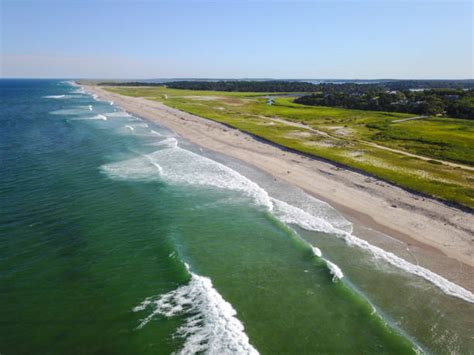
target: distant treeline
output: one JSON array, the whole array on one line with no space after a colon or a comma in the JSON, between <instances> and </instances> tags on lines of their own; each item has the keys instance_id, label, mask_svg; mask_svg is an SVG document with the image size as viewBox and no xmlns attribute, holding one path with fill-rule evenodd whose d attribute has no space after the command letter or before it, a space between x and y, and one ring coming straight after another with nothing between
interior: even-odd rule
<instances>
[{"instance_id":1,"label":"distant treeline","mask_svg":"<svg viewBox=\"0 0 474 355\"><path fill-rule=\"evenodd\" d=\"M227 80L217 81L195 80L181 80L183 81L156 82L103 82L98 85L121 86L163 86L176 89L236 92L288 92L313 93L296 99L294 101L301 104L369 110L411 113L421 115L445 115L451 117L474 119L474 80L391 80L360 84L354 82L338 83L312 83L301 81L271 80L262 81L242 80Z\"/></svg>"},{"instance_id":2,"label":"distant treeline","mask_svg":"<svg viewBox=\"0 0 474 355\"><path fill-rule=\"evenodd\" d=\"M141 82L137 81L129 82L105 82L99 83L99 85L118 86L166 86L170 88L194 90L205 90L235 92L323 92L327 93L332 92L342 92L361 93L384 90L432 89L437 88L464 89L474 89L474 80L390 80L373 83L368 83L360 84L355 82L321 83L316 84L303 81L273 80L263 80L259 81L243 80L227 80L217 81L195 80L183 80L181 81L157 82Z\"/></svg>"},{"instance_id":3,"label":"distant treeline","mask_svg":"<svg viewBox=\"0 0 474 355\"><path fill-rule=\"evenodd\" d=\"M227 91L225 92L312 92L316 90L318 86L314 84L306 82L290 81L246 81L230 80L228 81L172 81L164 83L142 82L105 82L99 83L99 85L112 86L165 86L169 88L179 89L194 90Z\"/></svg>"},{"instance_id":4,"label":"distant treeline","mask_svg":"<svg viewBox=\"0 0 474 355\"><path fill-rule=\"evenodd\" d=\"M419 91L402 90L400 91L389 91L379 88L365 92L337 92L319 92L297 98L294 102L307 105L338 107L354 109L396 112L403 112L424 115L444 115L459 118L474 119L474 90L444 89L435 89Z\"/></svg>"},{"instance_id":5,"label":"distant treeline","mask_svg":"<svg viewBox=\"0 0 474 355\"><path fill-rule=\"evenodd\" d=\"M398 90L421 89L441 89L445 88L456 89L474 89L474 80L470 79L464 80L401 80L389 81L382 83L383 86L391 90Z\"/></svg>"},{"instance_id":6,"label":"distant treeline","mask_svg":"<svg viewBox=\"0 0 474 355\"><path fill-rule=\"evenodd\" d=\"M105 86L164 86L164 84L163 83L143 82L133 81L135 82L102 82L98 83L98 85Z\"/></svg>"},{"instance_id":7,"label":"distant treeline","mask_svg":"<svg viewBox=\"0 0 474 355\"><path fill-rule=\"evenodd\" d=\"M288 81L213 81L177 81L165 83L167 87L177 89L200 90L222 91L231 92L313 92L318 86L308 82Z\"/></svg>"}]
</instances>

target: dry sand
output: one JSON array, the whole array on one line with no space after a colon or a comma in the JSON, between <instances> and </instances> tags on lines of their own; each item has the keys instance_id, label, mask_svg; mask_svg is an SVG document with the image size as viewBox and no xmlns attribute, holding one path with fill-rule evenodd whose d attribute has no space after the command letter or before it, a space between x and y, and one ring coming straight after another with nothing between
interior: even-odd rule
<instances>
[{"instance_id":1,"label":"dry sand","mask_svg":"<svg viewBox=\"0 0 474 355\"><path fill-rule=\"evenodd\" d=\"M248 134L219 123L174 109L156 101L119 95L108 92L97 86L84 85L85 89L105 100L111 101L131 113L169 128L182 137L205 148L233 157L267 172L277 178L302 188L308 193L332 205L354 224L354 234L374 244L394 253L411 262L423 266L460 285L474 293L474 215L430 198L422 197L387 183L315 158L308 157L262 141Z\"/></svg>"}]
</instances>

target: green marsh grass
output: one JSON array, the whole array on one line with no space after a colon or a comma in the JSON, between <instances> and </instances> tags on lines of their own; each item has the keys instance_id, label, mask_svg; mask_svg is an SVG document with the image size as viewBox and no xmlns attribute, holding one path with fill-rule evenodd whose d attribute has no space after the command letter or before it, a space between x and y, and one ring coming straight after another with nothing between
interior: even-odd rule
<instances>
[{"instance_id":1,"label":"green marsh grass","mask_svg":"<svg viewBox=\"0 0 474 355\"><path fill-rule=\"evenodd\" d=\"M307 106L294 103L292 97L284 97L282 93L274 94L181 90L162 87L108 87L107 90L124 95L146 98L162 102L171 107L223 123L282 146L317 157L332 161L366 173L407 189L470 208L474 208L474 174L470 170L444 164L440 160L459 163L474 166L474 122L460 119L430 118L396 123L392 121L415 116L410 114L343 109L339 108ZM369 142L428 157L428 161L371 146ZM273 105L267 105L267 94L275 97ZM284 120L299 126L288 124L274 119Z\"/></svg>"}]
</instances>

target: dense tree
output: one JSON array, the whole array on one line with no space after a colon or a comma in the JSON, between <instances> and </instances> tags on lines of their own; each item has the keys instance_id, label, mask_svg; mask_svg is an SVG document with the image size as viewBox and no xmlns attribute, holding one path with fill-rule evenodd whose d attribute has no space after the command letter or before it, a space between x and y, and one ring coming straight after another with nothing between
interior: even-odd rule
<instances>
[{"instance_id":1,"label":"dense tree","mask_svg":"<svg viewBox=\"0 0 474 355\"><path fill-rule=\"evenodd\" d=\"M205 90L235 92L311 92L317 90L317 85L308 82L288 81L177 81L165 83L167 87L178 89Z\"/></svg>"},{"instance_id":2,"label":"dense tree","mask_svg":"<svg viewBox=\"0 0 474 355\"><path fill-rule=\"evenodd\" d=\"M340 92L320 92L300 97L294 100L297 103L311 105L373 110L379 111L402 112L424 115L445 115L450 117L474 119L474 90L438 89L419 91L411 91L407 90L394 92L380 89L374 91L363 93L365 94Z\"/></svg>"},{"instance_id":3,"label":"dense tree","mask_svg":"<svg viewBox=\"0 0 474 355\"><path fill-rule=\"evenodd\" d=\"M177 89L222 91L231 92L282 92L313 93L297 98L295 102L308 105L315 105L370 110L398 112L404 112L422 115L445 115L452 117L474 119L474 80L390 80L366 83L353 82L323 83L313 83L304 81L264 80L260 81L244 80L224 80L216 81L194 80L184 80L182 81L154 82L105 82L98 85L133 86L164 86Z\"/></svg>"}]
</instances>

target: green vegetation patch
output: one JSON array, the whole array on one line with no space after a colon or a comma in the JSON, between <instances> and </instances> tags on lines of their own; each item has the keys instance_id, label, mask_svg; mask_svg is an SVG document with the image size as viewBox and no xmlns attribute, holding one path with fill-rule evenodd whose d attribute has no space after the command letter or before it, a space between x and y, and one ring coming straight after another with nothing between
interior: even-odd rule
<instances>
[{"instance_id":1,"label":"green vegetation patch","mask_svg":"<svg viewBox=\"0 0 474 355\"><path fill-rule=\"evenodd\" d=\"M125 95L151 98L174 108L223 123L280 145L308 154L330 160L367 173L402 187L466 206L474 207L474 175L472 170L448 165L442 161L460 162L473 167L474 122L460 119L432 118L399 122L395 121L413 116L409 114L390 112L343 109L331 107L309 106L293 103L293 97L279 96L275 94L182 90L163 87L113 87L106 90ZM380 148L373 143L428 157L425 160ZM272 106L267 103L268 96L274 97Z\"/></svg>"},{"instance_id":2,"label":"green vegetation patch","mask_svg":"<svg viewBox=\"0 0 474 355\"><path fill-rule=\"evenodd\" d=\"M427 119L408 121L388 125L378 133L373 135L373 139L379 143L396 148L404 149L414 153L440 159L474 165L474 121L469 120L442 118L431 118Z\"/></svg>"}]
</instances>

